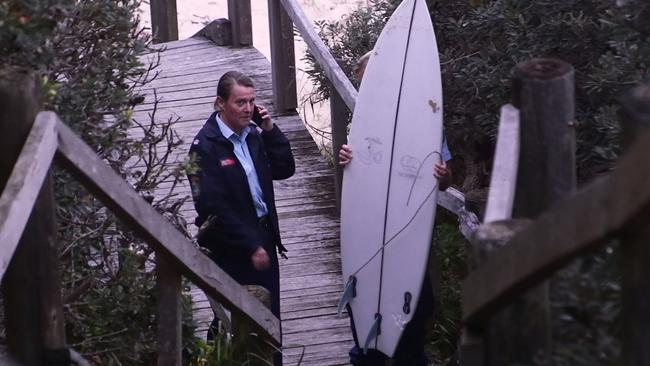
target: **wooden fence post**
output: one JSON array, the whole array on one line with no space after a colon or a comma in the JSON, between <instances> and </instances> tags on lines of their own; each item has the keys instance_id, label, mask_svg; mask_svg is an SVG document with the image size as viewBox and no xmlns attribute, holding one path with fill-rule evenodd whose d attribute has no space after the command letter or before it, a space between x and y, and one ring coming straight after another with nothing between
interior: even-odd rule
<instances>
[{"instance_id":1,"label":"wooden fence post","mask_svg":"<svg viewBox=\"0 0 650 366\"><path fill-rule=\"evenodd\" d=\"M256 366L263 366L273 364L273 356L276 350L272 345L259 335L253 334L253 328L251 322L243 318L240 318L233 314L232 320L233 342L233 355L240 361L247 365ZM254 285L245 285L248 291L268 308L271 309L271 296L269 291L265 287Z\"/></svg>"},{"instance_id":2,"label":"wooden fence post","mask_svg":"<svg viewBox=\"0 0 650 366\"><path fill-rule=\"evenodd\" d=\"M338 153L342 145L347 143L347 125L349 113L349 110L337 90L332 86L330 86L330 100L331 122L332 144L332 150L334 167L335 189L337 208L340 213L341 194L343 170L339 163Z\"/></svg>"},{"instance_id":3,"label":"wooden fence post","mask_svg":"<svg viewBox=\"0 0 650 366\"><path fill-rule=\"evenodd\" d=\"M575 99L574 70L572 66L560 60L548 59L536 59L516 65L513 74L513 103L520 111L520 155L517 186L513 217L523 217L534 218L559 200L575 192L576 182L575 155Z\"/></svg>"},{"instance_id":4,"label":"wooden fence post","mask_svg":"<svg viewBox=\"0 0 650 366\"><path fill-rule=\"evenodd\" d=\"M157 365L162 366L176 366L182 364L182 305L181 301L182 277L166 259L162 255L157 253L156 256L156 274L157 272L156 284L158 297L157 310L157 335L158 339L157 350Z\"/></svg>"},{"instance_id":5,"label":"wooden fence post","mask_svg":"<svg viewBox=\"0 0 650 366\"><path fill-rule=\"evenodd\" d=\"M522 299L496 313L486 324L468 324L469 337L464 338L461 347L461 355L464 365L466 360L474 366L488 365L492 366L499 365L511 365L519 352L517 348L519 343L510 338L511 335L526 334L530 331L530 326L537 325L521 318L519 302L528 300ZM511 220L497 221L479 226L477 230L472 234L471 241L472 249L470 257L470 267L477 268L491 255L495 255L495 251L502 247L517 233L521 231L532 222L526 219ZM530 311L527 305L524 309ZM517 327L517 332L512 328Z\"/></svg>"},{"instance_id":6,"label":"wooden fence post","mask_svg":"<svg viewBox=\"0 0 650 366\"><path fill-rule=\"evenodd\" d=\"M5 326L9 351L21 365L41 365L52 362L69 360L69 354L65 345L64 322L60 292L60 278L58 270L58 252L56 242L56 229L51 178L47 177L44 182L21 239L3 281L3 296L5 308ZM0 69L0 157L0 190L4 187L36 116L42 107L41 80L34 74L28 74L13 68Z\"/></svg>"},{"instance_id":7,"label":"wooden fence post","mask_svg":"<svg viewBox=\"0 0 650 366\"><path fill-rule=\"evenodd\" d=\"M650 311L650 244L650 210L646 209L639 219L630 224L628 229L623 232L621 252L622 278L623 350L623 366L630 366L650 365ZM636 87L626 93L621 99L622 106L619 113L622 129L622 141L625 148L629 147L639 135L650 130L650 83ZM648 177L639 177L640 180Z\"/></svg>"},{"instance_id":8,"label":"wooden fence post","mask_svg":"<svg viewBox=\"0 0 650 366\"><path fill-rule=\"evenodd\" d=\"M268 0L270 41L271 53L273 92L275 108L278 113L294 113L298 106L297 93L293 25L292 21L283 7L280 0Z\"/></svg>"},{"instance_id":9,"label":"wooden fence post","mask_svg":"<svg viewBox=\"0 0 650 366\"><path fill-rule=\"evenodd\" d=\"M154 43L160 43L178 40L178 30L177 11L176 0L150 0L150 7L153 38Z\"/></svg>"},{"instance_id":10,"label":"wooden fence post","mask_svg":"<svg viewBox=\"0 0 650 366\"><path fill-rule=\"evenodd\" d=\"M514 206L513 217L535 218L553 204L573 193L576 187L574 114L575 114L574 70L572 66L562 61L553 59L535 59L516 65L513 74L513 103L520 111L520 157ZM512 339L512 344L508 345L513 351L511 363L532 364L535 357L541 354L549 354L551 342L550 327L550 313L548 297L548 283L544 282L513 305L515 313L520 314L520 318L510 323L516 327L509 329L513 332L505 337Z\"/></svg>"},{"instance_id":11,"label":"wooden fence post","mask_svg":"<svg viewBox=\"0 0 650 366\"><path fill-rule=\"evenodd\" d=\"M251 4L251 0L228 0L228 14L232 27L232 38L234 47L251 46L253 45L252 27Z\"/></svg>"}]
</instances>

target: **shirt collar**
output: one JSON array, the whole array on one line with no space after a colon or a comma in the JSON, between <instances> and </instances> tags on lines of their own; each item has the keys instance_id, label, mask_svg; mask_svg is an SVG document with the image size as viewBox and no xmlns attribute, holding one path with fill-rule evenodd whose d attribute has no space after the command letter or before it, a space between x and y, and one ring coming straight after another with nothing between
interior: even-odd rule
<instances>
[{"instance_id":1,"label":"shirt collar","mask_svg":"<svg viewBox=\"0 0 650 366\"><path fill-rule=\"evenodd\" d=\"M242 130L241 135L237 135L220 117L219 113L217 113L215 118L217 122L219 128L224 137L231 140L234 134L239 140L244 141L247 137L250 131L251 126L246 127Z\"/></svg>"}]
</instances>

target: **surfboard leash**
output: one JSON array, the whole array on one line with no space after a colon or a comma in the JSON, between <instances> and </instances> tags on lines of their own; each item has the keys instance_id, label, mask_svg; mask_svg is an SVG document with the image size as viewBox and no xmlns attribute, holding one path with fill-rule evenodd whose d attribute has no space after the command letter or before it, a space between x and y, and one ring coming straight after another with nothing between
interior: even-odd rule
<instances>
[{"instance_id":1,"label":"surfboard leash","mask_svg":"<svg viewBox=\"0 0 650 366\"><path fill-rule=\"evenodd\" d=\"M410 225L417 216L426 203L431 197L435 191L438 187L438 183L437 181L433 188L419 206L414 214L404 226L387 241L361 266L349 277L354 277L370 263L378 254L395 239Z\"/></svg>"},{"instance_id":2,"label":"surfboard leash","mask_svg":"<svg viewBox=\"0 0 650 366\"><path fill-rule=\"evenodd\" d=\"M416 178L419 177L422 168L427 160L433 155L437 154L440 157L439 162L442 162L442 155L441 153L437 151L433 151L426 156L420 164L417 171ZM417 179L413 179L413 182L410 189L409 194L406 205L408 206L409 205L413 190L417 181Z\"/></svg>"}]
</instances>

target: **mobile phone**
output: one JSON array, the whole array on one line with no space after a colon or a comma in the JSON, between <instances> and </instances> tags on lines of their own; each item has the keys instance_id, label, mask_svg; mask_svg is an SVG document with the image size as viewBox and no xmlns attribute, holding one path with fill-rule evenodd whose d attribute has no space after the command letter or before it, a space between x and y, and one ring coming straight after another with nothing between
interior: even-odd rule
<instances>
[{"instance_id":1,"label":"mobile phone","mask_svg":"<svg viewBox=\"0 0 650 366\"><path fill-rule=\"evenodd\" d=\"M259 110L259 107L255 105L252 117L252 121L259 126L261 126L263 122L263 118L262 117Z\"/></svg>"}]
</instances>

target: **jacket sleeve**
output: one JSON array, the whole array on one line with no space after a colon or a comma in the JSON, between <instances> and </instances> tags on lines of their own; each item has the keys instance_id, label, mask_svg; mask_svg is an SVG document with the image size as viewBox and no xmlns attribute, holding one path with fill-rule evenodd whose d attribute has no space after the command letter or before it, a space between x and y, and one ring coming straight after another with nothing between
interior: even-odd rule
<instances>
[{"instance_id":1,"label":"jacket sleeve","mask_svg":"<svg viewBox=\"0 0 650 366\"><path fill-rule=\"evenodd\" d=\"M237 217L232 213L236 211L229 207L228 193L218 170L217 162L210 159L208 154L198 145L192 145L190 152L198 162L199 170L192 174L188 174L195 206L200 218L204 221L210 216L214 216L214 221L211 227L206 229L205 239L200 241L200 245L212 250L216 245L221 249L237 251L244 255L250 256L260 247L261 241L256 230L251 230Z\"/></svg>"},{"instance_id":2,"label":"jacket sleeve","mask_svg":"<svg viewBox=\"0 0 650 366\"><path fill-rule=\"evenodd\" d=\"M273 128L271 131L263 131L261 134L269 161L273 180L279 180L291 177L295 172L295 163L289 141L276 124Z\"/></svg>"}]
</instances>

